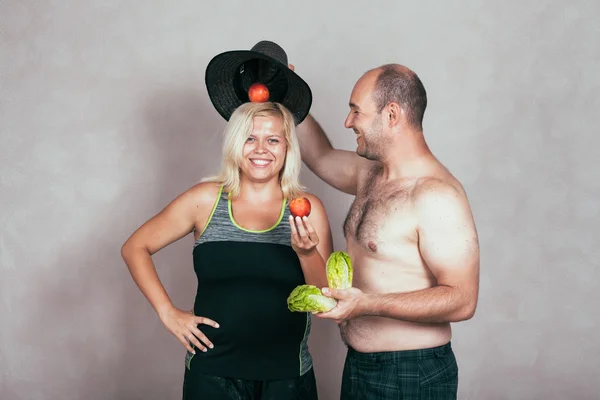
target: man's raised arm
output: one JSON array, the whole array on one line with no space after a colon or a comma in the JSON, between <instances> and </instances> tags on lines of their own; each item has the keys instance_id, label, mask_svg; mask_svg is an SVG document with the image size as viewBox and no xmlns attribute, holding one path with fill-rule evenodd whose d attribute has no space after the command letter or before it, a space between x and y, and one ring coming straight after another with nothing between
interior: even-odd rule
<instances>
[{"instance_id":1,"label":"man's raised arm","mask_svg":"<svg viewBox=\"0 0 600 400\"><path fill-rule=\"evenodd\" d=\"M309 114L302 123L297 126L297 131L301 149L302 159L309 169L325 182L339 190L352 195L356 195L358 171L361 163L361 158L354 152L344 150L334 149L331 144L325 133L317 121Z\"/></svg>"}]
</instances>

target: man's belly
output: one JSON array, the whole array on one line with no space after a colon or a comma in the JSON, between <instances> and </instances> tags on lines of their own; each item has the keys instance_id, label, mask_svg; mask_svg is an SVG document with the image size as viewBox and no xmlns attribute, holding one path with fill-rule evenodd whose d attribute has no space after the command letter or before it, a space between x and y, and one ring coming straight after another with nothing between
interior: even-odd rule
<instances>
[{"instance_id":1,"label":"man's belly","mask_svg":"<svg viewBox=\"0 0 600 400\"><path fill-rule=\"evenodd\" d=\"M429 324L413 323L381 317L367 316L354 319L340 325L342 338L347 345L360 352L376 352L420 349L439 346L449 342L452 334L450 324Z\"/></svg>"},{"instance_id":2,"label":"man's belly","mask_svg":"<svg viewBox=\"0 0 600 400\"><path fill-rule=\"evenodd\" d=\"M393 246L380 244L376 253L369 252L359 243L353 240L347 240L348 251L353 260L354 268L354 278L353 285L366 293L402 293L428 289L438 284L435 277L423 262L414 243L407 241L395 240ZM438 346L447 343L451 338L451 329L450 324L428 324L403 321L390 318L371 316L364 316L349 321L344 325L340 325L342 337L346 343L357 351L364 352L393 351L419 349Z\"/></svg>"}]
</instances>

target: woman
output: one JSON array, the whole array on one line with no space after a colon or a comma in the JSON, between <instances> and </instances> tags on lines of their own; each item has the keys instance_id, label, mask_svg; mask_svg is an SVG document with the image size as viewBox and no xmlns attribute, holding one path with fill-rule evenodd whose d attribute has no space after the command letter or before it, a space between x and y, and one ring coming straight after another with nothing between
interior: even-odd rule
<instances>
[{"instance_id":1,"label":"woman","mask_svg":"<svg viewBox=\"0 0 600 400\"><path fill-rule=\"evenodd\" d=\"M332 251L332 239L327 216L321 201L313 195L303 192L299 182L301 163L293 116L279 103L243 103L232 115L225 129L222 166L219 176L206 179L177 197L163 210L139 228L123 245L122 254L135 282L157 312L164 325L187 349L183 399L317 399L315 379L307 344L311 321L309 313L292 313L287 308L286 298L295 286L306 283L326 287L325 261ZM156 273L150 255L190 233L194 233L195 243L193 257L198 286L193 313L177 309L171 302ZM287 206L291 198L306 196L312 204L310 217L292 219Z\"/></svg>"}]
</instances>

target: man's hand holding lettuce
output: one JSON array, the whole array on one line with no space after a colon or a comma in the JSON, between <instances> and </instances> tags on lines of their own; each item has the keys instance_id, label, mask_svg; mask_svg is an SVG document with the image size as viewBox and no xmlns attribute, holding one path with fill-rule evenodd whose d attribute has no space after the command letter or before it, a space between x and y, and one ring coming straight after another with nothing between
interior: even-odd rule
<instances>
[{"instance_id":1,"label":"man's hand holding lettuce","mask_svg":"<svg viewBox=\"0 0 600 400\"><path fill-rule=\"evenodd\" d=\"M287 300L289 311L308 312L325 312L331 310L337 304L336 300L325 296L322 294L320 289L312 285L299 285L290 294Z\"/></svg>"},{"instance_id":2,"label":"man's hand holding lettuce","mask_svg":"<svg viewBox=\"0 0 600 400\"><path fill-rule=\"evenodd\" d=\"M323 295L320 289L312 285L300 285L293 290L288 297L287 301L289 310L295 312L325 312L330 310L337 304L336 300ZM339 289L346 289L352 287L352 280L353 272L351 259L348 254L342 251L338 251L331 254L326 264L326 272L329 287Z\"/></svg>"}]
</instances>

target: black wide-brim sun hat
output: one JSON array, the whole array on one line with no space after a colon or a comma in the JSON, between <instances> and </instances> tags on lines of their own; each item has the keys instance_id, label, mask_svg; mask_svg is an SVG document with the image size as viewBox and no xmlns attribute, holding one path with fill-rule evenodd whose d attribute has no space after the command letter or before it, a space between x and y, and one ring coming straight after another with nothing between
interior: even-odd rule
<instances>
[{"instance_id":1,"label":"black wide-brim sun hat","mask_svg":"<svg viewBox=\"0 0 600 400\"><path fill-rule=\"evenodd\" d=\"M312 93L308 84L288 67L287 53L278 45L270 41L261 41L249 50L242 50L228 51L217 55L208 64L205 75L205 81L209 97L214 107L225 120L229 120L233 111L241 105L250 101L248 97L248 89L254 83L258 82L266 85L269 91L269 102L277 102L286 107L294 117L296 125L303 121L308 114L312 103Z\"/></svg>"}]
</instances>

